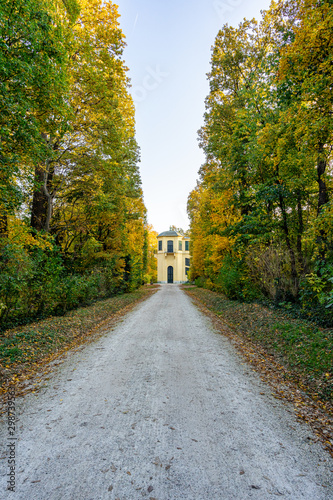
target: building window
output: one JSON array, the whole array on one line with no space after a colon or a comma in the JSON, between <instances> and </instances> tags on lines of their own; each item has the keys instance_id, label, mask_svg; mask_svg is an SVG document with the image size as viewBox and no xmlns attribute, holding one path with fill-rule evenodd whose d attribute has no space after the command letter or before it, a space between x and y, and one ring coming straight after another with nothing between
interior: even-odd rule
<instances>
[{"instance_id":1,"label":"building window","mask_svg":"<svg viewBox=\"0 0 333 500\"><path fill-rule=\"evenodd\" d=\"M171 240L170 239L167 243L167 253L172 253L174 252L173 247L173 241Z\"/></svg>"},{"instance_id":2,"label":"building window","mask_svg":"<svg viewBox=\"0 0 333 500\"><path fill-rule=\"evenodd\" d=\"M159 241L158 244L158 250L161 251L162 251L162 241Z\"/></svg>"},{"instance_id":3,"label":"building window","mask_svg":"<svg viewBox=\"0 0 333 500\"><path fill-rule=\"evenodd\" d=\"M185 241L185 251L189 251L189 241Z\"/></svg>"},{"instance_id":4,"label":"building window","mask_svg":"<svg viewBox=\"0 0 333 500\"><path fill-rule=\"evenodd\" d=\"M189 267L190 265L190 259L189 258L185 258L185 266Z\"/></svg>"},{"instance_id":5,"label":"building window","mask_svg":"<svg viewBox=\"0 0 333 500\"><path fill-rule=\"evenodd\" d=\"M183 242L179 241L179 251L182 251L182 243Z\"/></svg>"},{"instance_id":6,"label":"building window","mask_svg":"<svg viewBox=\"0 0 333 500\"><path fill-rule=\"evenodd\" d=\"M189 270L188 266L187 268L186 266L185 271L186 276L188 276Z\"/></svg>"}]
</instances>

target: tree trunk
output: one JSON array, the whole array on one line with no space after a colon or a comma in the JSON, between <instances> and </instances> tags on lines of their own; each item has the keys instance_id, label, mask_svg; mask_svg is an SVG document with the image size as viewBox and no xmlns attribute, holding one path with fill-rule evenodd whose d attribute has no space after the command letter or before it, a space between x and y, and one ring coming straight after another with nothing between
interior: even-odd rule
<instances>
[{"instance_id":1,"label":"tree trunk","mask_svg":"<svg viewBox=\"0 0 333 500\"><path fill-rule=\"evenodd\" d=\"M55 193L54 194L53 189L54 163L47 160L45 165L37 165L35 168L35 177L34 181L35 189L33 196L31 219L31 227L39 231L44 230L49 233L50 228L50 224L53 208L53 201ZM46 133L42 133L41 135L48 147L54 151L58 149L58 143L52 144Z\"/></svg>"},{"instance_id":2,"label":"tree trunk","mask_svg":"<svg viewBox=\"0 0 333 500\"><path fill-rule=\"evenodd\" d=\"M321 211L323 206L328 203L329 199L328 198L328 193L326 183L323 177L326 169L327 161L324 155L324 143L319 143L318 149L317 172L317 180L319 188L318 199L317 215L319 215Z\"/></svg>"},{"instance_id":3,"label":"tree trunk","mask_svg":"<svg viewBox=\"0 0 333 500\"><path fill-rule=\"evenodd\" d=\"M286 244L289 252L291 264L291 275L294 282L296 293L296 297L298 294L298 290L299 286L298 279L298 275L296 266L296 262L294 250L293 250L290 238L289 231L288 223L287 214L282 193L280 191L279 196L279 205L281 210L283 222L283 229L284 231Z\"/></svg>"},{"instance_id":4,"label":"tree trunk","mask_svg":"<svg viewBox=\"0 0 333 500\"><path fill-rule=\"evenodd\" d=\"M250 206L246 197L246 193L248 189L248 186L246 176L246 168L244 167L245 168L241 168L240 175L240 184L241 186L239 198L241 215L244 216L249 215L251 212L251 206Z\"/></svg>"},{"instance_id":5,"label":"tree trunk","mask_svg":"<svg viewBox=\"0 0 333 500\"><path fill-rule=\"evenodd\" d=\"M31 227L37 230L37 231L41 231L45 229L48 213L48 198L45 194L44 190L44 186L46 178L46 173L45 168L38 164L35 168L35 178L34 180L35 188L33 196L32 208L31 217Z\"/></svg>"},{"instance_id":6,"label":"tree trunk","mask_svg":"<svg viewBox=\"0 0 333 500\"><path fill-rule=\"evenodd\" d=\"M297 242L297 247L298 261L300 266L300 270L302 271L304 266L304 262L302 250L302 237L304 229L303 214L301 200L301 194L298 190L297 195L297 207L298 221Z\"/></svg>"},{"instance_id":7,"label":"tree trunk","mask_svg":"<svg viewBox=\"0 0 333 500\"><path fill-rule=\"evenodd\" d=\"M47 199L47 209L45 225L45 229L48 233L50 230L50 224L53 211L53 202L55 194L55 192L53 189L54 165L53 167L53 163L52 166L48 168L46 175L47 175L46 180L43 187L44 193Z\"/></svg>"},{"instance_id":8,"label":"tree trunk","mask_svg":"<svg viewBox=\"0 0 333 500\"><path fill-rule=\"evenodd\" d=\"M52 217L54 193L52 193L52 184L54 173L54 169L38 165L35 169L35 189L33 199L31 218L31 226L38 231L44 230L48 233L50 230L50 222Z\"/></svg>"},{"instance_id":9,"label":"tree trunk","mask_svg":"<svg viewBox=\"0 0 333 500\"><path fill-rule=\"evenodd\" d=\"M327 161L324 154L324 144L320 141L318 148L317 173L317 180L319 188L318 197L317 217L321 214L323 207L327 204L329 200L327 188L326 183L323 177L324 176L327 164ZM326 261L327 245L327 233L324 229L320 229L317 239L317 243L322 265L325 265Z\"/></svg>"},{"instance_id":10,"label":"tree trunk","mask_svg":"<svg viewBox=\"0 0 333 500\"><path fill-rule=\"evenodd\" d=\"M8 236L8 222L7 215L4 213L0 213L0 238L7 238ZM3 207L1 210L3 211Z\"/></svg>"}]
</instances>

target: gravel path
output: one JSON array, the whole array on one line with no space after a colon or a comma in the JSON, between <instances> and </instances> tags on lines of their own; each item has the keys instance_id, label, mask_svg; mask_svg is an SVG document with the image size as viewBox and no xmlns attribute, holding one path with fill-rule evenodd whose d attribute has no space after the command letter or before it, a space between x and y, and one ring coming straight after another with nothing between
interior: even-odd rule
<instances>
[{"instance_id":1,"label":"gravel path","mask_svg":"<svg viewBox=\"0 0 333 500\"><path fill-rule=\"evenodd\" d=\"M95 500L104 499L135 500L144 498L160 500L269 499L279 496L295 500L333 499L332 474L333 460L314 439L308 426L297 422L289 405L273 398L269 389L235 351L229 340L215 333L209 319L199 312L177 285L163 285L157 293L134 309L114 330L70 356L51 374L46 387L18 402L16 493L6 491L7 460L2 459L0 498L35 500ZM7 428L1 423L2 443L8 443Z\"/></svg>"}]
</instances>

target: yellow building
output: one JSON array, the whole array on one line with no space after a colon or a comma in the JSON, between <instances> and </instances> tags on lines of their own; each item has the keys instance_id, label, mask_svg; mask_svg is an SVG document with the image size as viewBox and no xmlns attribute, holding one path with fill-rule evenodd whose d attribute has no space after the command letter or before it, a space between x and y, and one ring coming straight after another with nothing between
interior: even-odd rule
<instances>
[{"instance_id":1,"label":"yellow building","mask_svg":"<svg viewBox=\"0 0 333 500\"><path fill-rule=\"evenodd\" d=\"M189 243L190 239L174 231L167 231L158 235L158 244L157 263L158 283L182 283L188 281L187 274L189 270L190 264Z\"/></svg>"}]
</instances>

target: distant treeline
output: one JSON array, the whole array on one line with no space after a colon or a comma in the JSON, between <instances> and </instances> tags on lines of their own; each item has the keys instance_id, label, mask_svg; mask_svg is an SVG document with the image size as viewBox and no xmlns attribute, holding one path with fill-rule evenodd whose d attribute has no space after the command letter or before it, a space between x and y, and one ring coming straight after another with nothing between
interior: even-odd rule
<instances>
[{"instance_id":1,"label":"distant treeline","mask_svg":"<svg viewBox=\"0 0 333 500\"><path fill-rule=\"evenodd\" d=\"M117 6L108 1L93 0L3 0L0 5L0 322L3 326L54 313L60 313L98 298L133 289L154 278L155 264L153 255L154 235L147 225L138 166L139 149L135 139L134 105L128 89L127 69L123 60L124 36L119 26Z\"/></svg>"},{"instance_id":2,"label":"distant treeline","mask_svg":"<svg viewBox=\"0 0 333 500\"><path fill-rule=\"evenodd\" d=\"M191 277L199 284L224 293L231 299L270 301L293 309L325 324L333 325L333 213L332 194L333 98L333 0L274 1L260 22L244 20L236 29L225 24L218 34L212 51L211 70L209 74L210 92L206 100L205 124L200 131L200 143L207 159L200 169L200 181L188 198L188 211L191 222L192 260Z\"/></svg>"}]
</instances>

